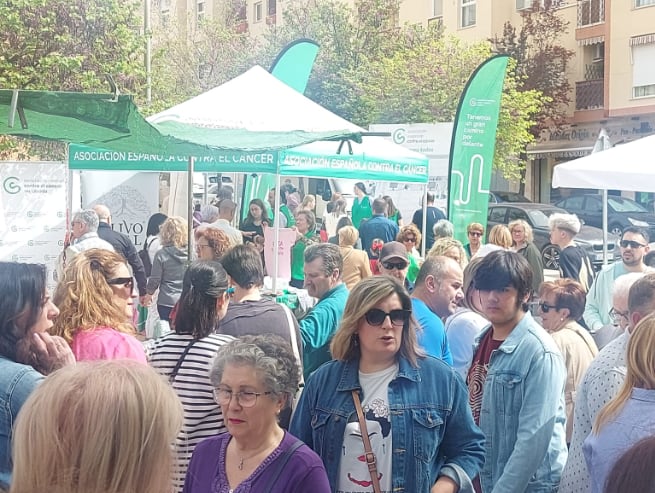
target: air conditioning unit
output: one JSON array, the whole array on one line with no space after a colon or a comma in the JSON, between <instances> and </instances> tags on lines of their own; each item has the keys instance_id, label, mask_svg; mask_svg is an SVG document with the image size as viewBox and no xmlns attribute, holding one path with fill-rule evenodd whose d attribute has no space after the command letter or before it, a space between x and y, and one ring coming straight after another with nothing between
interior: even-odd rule
<instances>
[{"instance_id":1,"label":"air conditioning unit","mask_svg":"<svg viewBox=\"0 0 655 493\"><path fill-rule=\"evenodd\" d=\"M594 45L593 46L592 59L592 63L599 63L604 62L604 43L598 43Z\"/></svg>"}]
</instances>

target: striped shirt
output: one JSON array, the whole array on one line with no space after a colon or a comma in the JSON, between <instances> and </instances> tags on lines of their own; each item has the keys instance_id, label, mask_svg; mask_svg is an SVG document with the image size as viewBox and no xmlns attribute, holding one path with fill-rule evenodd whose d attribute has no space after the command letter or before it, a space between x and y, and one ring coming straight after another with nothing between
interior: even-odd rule
<instances>
[{"instance_id":1,"label":"striped shirt","mask_svg":"<svg viewBox=\"0 0 655 493\"><path fill-rule=\"evenodd\" d=\"M188 464L195 446L205 439L226 431L220 407L213 399L213 388L209 379L209 370L219 347L233 340L232 336L213 334L194 342L192 335L186 334L169 333L153 342L150 353L150 364L161 374L169 378L188 345L193 343L184 359L172 384L184 408L184 425L176 440L177 463L174 472L175 487L178 492L182 490Z\"/></svg>"}]
</instances>

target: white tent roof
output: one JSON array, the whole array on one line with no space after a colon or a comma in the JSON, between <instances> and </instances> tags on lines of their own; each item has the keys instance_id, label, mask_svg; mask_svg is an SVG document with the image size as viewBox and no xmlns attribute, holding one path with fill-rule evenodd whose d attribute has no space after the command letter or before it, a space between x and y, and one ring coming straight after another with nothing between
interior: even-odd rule
<instances>
[{"instance_id":1,"label":"white tent roof","mask_svg":"<svg viewBox=\"0 0 655 493\"><path fill-rule=\"evenodd\" d=\"M215 88L148 118L150 122L156 125L173 122L207 128L244 129L254 132L292 132L296 131L311 132L331 132L337 129L358 133L364 130L327 110L276 78L260 66L254 66L243 74Z\"/></svg>"},{"instance_id":2,"label":"white tent roof","mask_svg":"<svg viewBox=\"0 0 655 493\"><path fill-rule=\"evenodd\" d=\"M552 183L554 187L581 188L590 188L603 190L614 189L629 191L655 192L655 134L637 140L558 165L554 167Z\"/></svg>"}]
</instances>

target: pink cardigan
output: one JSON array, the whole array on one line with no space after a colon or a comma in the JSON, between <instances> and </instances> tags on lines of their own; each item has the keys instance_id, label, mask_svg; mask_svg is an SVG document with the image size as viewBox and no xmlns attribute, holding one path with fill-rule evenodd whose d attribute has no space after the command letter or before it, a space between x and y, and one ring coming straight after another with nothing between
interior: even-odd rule
<instances>
[{"instance_id":1,"label":"pink cardigan","mask_svg":"<svg viewBox=\"0 0 655 493\"><path fill-rule=\"evenodd\" d=\"M77 361L107 360L116 359L131 359L142 363L147 364L146 354L143 346L134 336L125 333L119 332L109 327L98 327L91 330L81 330L74 336L71 347Z\"/></svg>"}]
</instances>

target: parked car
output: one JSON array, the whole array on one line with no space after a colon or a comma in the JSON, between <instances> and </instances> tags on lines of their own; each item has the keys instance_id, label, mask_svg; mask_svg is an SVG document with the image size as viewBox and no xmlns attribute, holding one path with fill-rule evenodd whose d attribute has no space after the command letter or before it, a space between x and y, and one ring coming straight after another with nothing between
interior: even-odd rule
<instances>
[{"instance_id":1,"label":"parked car","mask_svg":"<svg viewBox=\"0 0 655 493\"><path fill-rule=\"evenodd\" d=\"M541 253L544 269L559 269L559 247L550 243L550 231L547 217L554 213L566 213L567 211L549 204L533 203L504 203L500 204L489 204L488 215L487 232L496 224L506 224L517 219L523 219L533 228L534 242ZM595 269L601 269L603 262L603 233L601 229L584 224L574 241L585 249ZM608 234L608 262L613 262L616 256L620 254L616 245L618 237L612 234Z\"/></svg>"},{"instance_id":2,"label":"parked car","mask_svg":"<svg viewBox=\"0 0 655 493\"><path fill-rule=\"evenodd\" d=\"M498 203L513 202L528 203L532 201L527 198L523 195L515 192L503 191L489 191L489 203Z\"/></svg>"},{"instance_id":3,"label":"parked car","mask_svg":"<svg viewBox=\"0 0 655 493\"><path fill-rule=\"evenodd\" d=\"M608 231L620 236L623 230L629 226L636 226L646 229L651 239L655 239L655 214L651 213L643 206L633 200L617 196L608 196ZM570 213L575 214L588 225L602 228L602 196L598 194L582 194L569 197L554 204L566 210Z\"/></svg>"}]
</instances>

